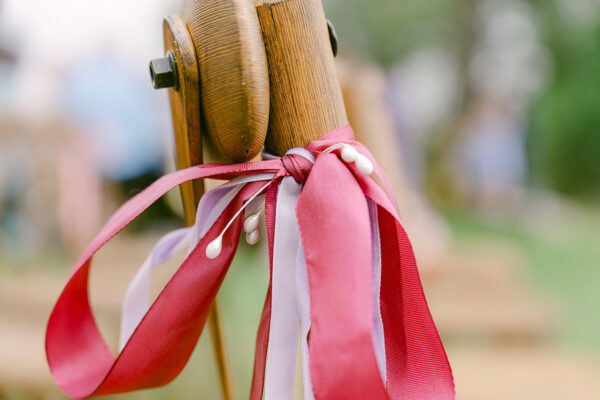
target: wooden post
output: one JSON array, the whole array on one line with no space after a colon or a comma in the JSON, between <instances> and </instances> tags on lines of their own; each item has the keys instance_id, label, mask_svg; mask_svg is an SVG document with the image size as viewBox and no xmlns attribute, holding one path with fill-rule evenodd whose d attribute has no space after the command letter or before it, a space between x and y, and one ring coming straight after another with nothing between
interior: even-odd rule
<instances>
[{"instance_id":1,"label":"wooden post","mask_svg":"<svg viewBox=\"0 0 600 400\"><path fill-rule=\"evenodd\" d=\"M270 89L270 115L265 148L276 155L282 155L291 148L304 146L309 142L320 138L330 131L348 123L341 91L335 67L325 16L320 0L260 0L255 3L263 35L267 57Z\"/></svg>"}]
</instances>

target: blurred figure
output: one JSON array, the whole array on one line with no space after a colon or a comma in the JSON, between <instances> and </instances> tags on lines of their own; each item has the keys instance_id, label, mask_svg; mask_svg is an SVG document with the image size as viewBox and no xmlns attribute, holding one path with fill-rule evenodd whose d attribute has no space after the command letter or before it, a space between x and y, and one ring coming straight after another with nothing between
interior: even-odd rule
<instances>
[{"instance_id":1,"label":"blurred figure","mask_svg":"<svg viewBox=\"0 0 600 400\"><path fill-rule=\"evenodd\" d=\"M492 215L498 210L511 211L517 211L519 197L526 179L527 170L523 132L518 121L507 107L492 99L481 98L473 108L471 115L467 118L464 135L459 139L453 152L462 161L464 185L469 203Z\"/></svg>"},{"instance_id":2,"label":"blurred figure","mask_svg":"<svg viewBox=\"0 0 600 400\"><path fill-rule=\"evenodd\" d=\"M120 62L108 48L95 52L89 57L85 57L65 71L61 97L63 114L75 123L79 132L85 136L90 145L91 154L100 172L105 178L115 181L120 181L134 178L149 172L158 173L162 170L165 142L164 124L158 119L164 114L148 80L130 71L127 65Z\"/></svg>"},{"instance_id":3,"label":"blurred figure","mask_svg":"<svg viewBox=\"0 0 600 400\"><path fill-rule=\"evenodd\" d=\"M35 161L32 156L28 138L23 136L23 132L18 125L5 120L0 123L0 248L4 256L10 259L24 259L29 254L34 253L38 245L36 232L25 200L30 197L30 191L35 171Z\"/></svg>"},{"instance_id":4,"label":"blurred figure","mask_svg":"<svg viewBox=\"0 0 600 400\"><path fill-rule=\"evenodd\" d=\"M147 60L159 52L162 46L160 23L163 16L178 8L177 0L163 0L149 8L140 0L123 3L113 0L99 4L65 0L52 4L38 0L4 0L0 12L0 116L2 149L0 181L2 227L0 248L6 246L3 254L29 258L57 244L64 244L71 254L77 254L98 229L104 216L126 197L145 186L161 173L169 124L166 96L156 96L148 79ZM112 189L104 190L107 183Z\"/></svg>"},{"instance_id":5,"label":"blurred figure","mask_svg":"<svg viewBox=\"0 0 600 400\"><path fill-rule=\"evenodd\" d=\"M92 149L85 137L73 130L67 130L64 136L68 138L60 149L56 161L57 183L57 202L58 226L63 244L71 256L78 256L97 232L103 221L102 201L105 197L102 192L102 182Z\"/></svg>"}]
</instances>

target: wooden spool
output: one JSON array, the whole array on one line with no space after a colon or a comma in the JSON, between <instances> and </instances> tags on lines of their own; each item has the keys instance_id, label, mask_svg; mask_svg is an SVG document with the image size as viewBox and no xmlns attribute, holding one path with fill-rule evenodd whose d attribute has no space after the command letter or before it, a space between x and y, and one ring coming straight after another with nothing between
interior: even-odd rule
<instances>
[{"instance_id":1,"label":"wooden spool","mask_svg":"<svg viewBox=\"0 0 600 400\"><path fill-rule=\"evenodd\" d=\"M184 4L184 18L193 42L198 60L200 76L200 86L203 114L209 139L217 152L228 160L235 162L247 161L257 155L262 149L267 130L269 107L269 89L266 56L255 10L249 0L186 0Z\"/></svg>"}]
</instances>

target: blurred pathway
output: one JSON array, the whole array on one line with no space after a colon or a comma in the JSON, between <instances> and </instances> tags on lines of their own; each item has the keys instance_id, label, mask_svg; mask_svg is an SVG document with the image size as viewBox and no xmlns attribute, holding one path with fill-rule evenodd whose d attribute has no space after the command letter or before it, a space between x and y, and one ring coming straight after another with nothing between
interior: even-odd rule
<instances>
[{"instance_id":1,"label":"blurred pathway","mask_svg":"<svg viewBox=\"0 0 600 400\"><path fill-rule=\"evenodd\" d=\"M563 348L557 342L556 332L561 325L560 307L554 300L538 292L527 281L525 260L519 252L507 242L487 239L469 240L453 249L444 263L440 266L436 275L428 274L423 277L430 307L446 346L455 376L458 399L465 400L525 399L529 400L590 399L600 399L600 358Z\"/></svg>"}]
</instances>

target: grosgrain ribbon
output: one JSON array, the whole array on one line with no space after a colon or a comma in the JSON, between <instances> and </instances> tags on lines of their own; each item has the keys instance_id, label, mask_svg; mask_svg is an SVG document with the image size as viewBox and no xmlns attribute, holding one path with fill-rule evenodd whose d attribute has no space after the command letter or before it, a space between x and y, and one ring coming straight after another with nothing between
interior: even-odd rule
<instances>
[{"instance_id":1,"label":"grosgrain ribbon","mask_svg":"<svg viewBox=\"0 0 600 400\"><path fill-rule=\"evenodd\" d=\"M185 365L203 328L209 310L236 250L242 219L237 217L223 235L222 252L216 259L208 259L204 253L209 242L219 235L238 210L270 181L265 201L271 279L258 331L251 399L290 399L296 348L299 328L304 377L305 398L326 399L455 399L451 370L424 297L410 244L399 218L389 183L368 151L353 139L352 129L346 125L280 159L230 165L212 164L197 166L164 176L122 206L111 218L81 257L60 296L48 322L46 348L49 365L55 380L69 396L79 398L134 390L162 385L173 379ZM243 176L240 180L207 194L200 204L195 228L175 231L160 241L139 272L139 283L132 281L133 293L127 299L142 299L129 314L125 304L120 353L115 357L106 345L96 326L88 300L87 283L92 255L151 204L170 189L189 180L203 178L232 179ZM190 246L189 255L149 308L145 284L149 272L176 249ZM361 175L354 165L345 163L335 154L323 152L339 142L351 144L374 164L376 176L384 191L371 176Z\"/></svg>"},{"instance_id":2,"label":"grosgrain ribbon","mask_svg":"<svg viewBox=\"0 0 600 400\"><path fill-rule=\"evenodd\" d=\"M169 233L161 238L129 285L125 295L121 317L121 327L119 343L119 351L123 349L135 329L149 308L150 279L152 270L157 266L167 260L174 254L183 249L188 247L188 254L192 251L198 242L206 233L226 207L247 183L272 178L273 174L259 174L239 177L212 190L202 197L196 215L196 222L192 227L179 229Z\"/></svg>"}]
</instances>

